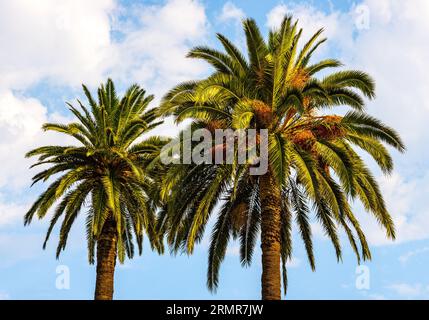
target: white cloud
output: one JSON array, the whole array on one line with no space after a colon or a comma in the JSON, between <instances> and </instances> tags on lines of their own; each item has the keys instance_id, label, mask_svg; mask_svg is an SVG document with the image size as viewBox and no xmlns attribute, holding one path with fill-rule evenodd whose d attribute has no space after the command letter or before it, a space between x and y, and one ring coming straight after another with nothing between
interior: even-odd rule
<instances>
[{"instance_id":1,"label":"white cloud","mask_svg":"<svg viewBox=\"0 0 429 320\"><path fill-rule=\"evenodd\" d=\"M404 254L399 257L399 261L403 264L405 264L412 258L419 255L429 252L429 247L423 247L425 248L421 248L414 250L410 251Z\"/></svg>"},{"instance_id":2,"label":"white cloud","mask_svg":"<svg viewBox=\"0 0 429 320\"><path fill-rule=\"evenodd\" d=\"M136 24L125 31L125 38L115 45L112 74L127 82L136 81L143 84L151 93L155 93L158 97L172 86L180 82L199 77L207 70L207 66L201 62L194 60L185 57L191 46L201 43L204 39L208 25L203 5L199 1L183 0L171 0L162 5L144 6L137 11Z\"/></svg>"},{"instance_id":3,"label":"white cloud","mask_svg":"<svg viewBox=\"0 0 429 320\"><path fill-rule=\"evenodd\" d=\"M24 213L25 212L30 208L26 205L21 204L13 203L6 201L4 196L0 194L0 227L11 225L16 222L18 221L22 221Z\"/></svg>"},{"instance_id":4,"label":"white cloud","mask_svg":"<svg viewBox=\"0 0 429 320\"><path fill-rule=\"evenodd\" d=\"M0 38L2 42L2 49L0 53L0 88L23 88L46 78L59 83L74 85L84 82L89 83L99 83L104 68L104 60L109 57L109 47L111 43L109 15L115 7L115 0L65 0L61 1L51 0L41 0L36 2L29 0L0 1Z\"/></svg>"},{"instance_id":5,"label":"white cloud","mask_svg":"<svg viewBox=\"0 0 429 320\"><path fill-rule=\"evenodd\" d=\"M403 283L396 283L398 284L393 284L387 287L389 289L401 297L407 299L424 299L428 297L429 295L429 287L424 285L420 283L413 284Z\"/></svg>"},{"instance_id":6,"label":"white cloud","mask_svg":"<svg viewBox=\"0 0 429 320\"><path fill-rule=\"evenodd\" d=\"M425 37L429 26L429 20L421 18L429 15L429 2L422 0L408 2L368 0L363 3L369 8L369 29L358 33L352 47L347 48L343 55L347 62L365 69L375 77L378 85L376 102L369 104L371 112L399 130L408 146L409 151L407 157L412 160L417 159L421 151L421 145L429 136L426 127L426 120L429 116L429 102L426 98L429 87L429 83L425 72L429 67L429 43L420 40Z\"/></svg>"},{"instance_id":7,"label":"white cloud","mask_svg":"<svg viewBox=\"0 0 429 320\"><path fill-rule=\"evenodd\" d=\"M222 8L222 11L218 19L222 22L227 22L232 21L238 23L240 23L242 19L244 19L246 15L242 9L237 7L236 5L231 2L226 2Z\"/></svg>"},{"instance_id":8,"label":"white cloud","mask_svg":"<svg viewBox=\"0 0 429 320\"><path fill-rule=\"evenodd\" d=\"M391 214L395 224L396 230L396 239L394 242L386 238L384 232L370 215L361 213L359 216L370 242L375 245L390 245L402 243L407 241L420 240L425 239L429 237L429 222L427 218L428 214L426 206L426 196L429 191L429 186L428 181L429 175L429 171L416 178L410 178L406 180L397 172L388 177L383 176L378 179L388 209ZM359 205L359 211L363 212L363 210Z\"/></svg>"},{"instance_id":9,"label":"white cloud","mask_svg":"<svg viewBox=\"0 0 429 320\"><path fill-rule=\"evenodd\" d=\"M0 261L0 268L5 268L10 267L20 262L30 260L37 257L40 257L42 253L43 234L15 233L10 232L6 234L0 234L0 255L2 258Z\"/></svg>"},{"instance_id":10,"label":"white cloud","mask_svg":"<svg viewBox=\"0 0 429 320\"><path fill-rule=\"evenodd\" d=\"M54 145L75 144L73 140L60 134L43 132L41 128L44 122L67 122L71 120L54 113L48 114L47 110L37 99L18 96L9 91L0 92L0 135L2 138L0 144L0 227L8 226L18 221L22 221L23 216L29 207L28 199L27 197L31 183L31 177L38 171L29 169L30 165L34 163L34 159L25 159L24 154L37 147L44 145Z\"/></svg>"},{"instance_id":11,"label":"white cloud","mask_svg":"<svg viewBox=\"0 0 429 320\"><path fill-rule=\"evenodd\" d=\"M0 291L0 300L8 300L10 299L10 295L6 292L2 291Z\"/></svg>"},{"instance_id":12,"label":"white cloud","mask_svg":"<svg viewBox=\"0 0 429 320\"><path fill-rule=\"evenodd\" d=\"M201 41L205 35L207 24L204 7L199 1L185 0L168 0L162 5L144 5L127 8L119 7L117 0L66 0L62 1L48 0L41 0L36 3L29 0L0 1L0 38L4 43L0 52L0 89L24 89L44 79L52 80L56 84L76 86L81 84L98 85L107 76L114 76L127 82L136 81L156 90L158 94L177 82L198 76L206 70L204 65L184 57L193 41ZM118 39L112 37L111 30L123 34ZM123 14L126 21L120 21ZM15 21L26 21L19 24Z\"/></svg>"},{"instance_id":13,"label":"white cloud","mask_svg":"<svg viewBox=\"0 0 429 320\"><path fill-rule=\"evenodd\" d=\"M289 11L287 6L283 4L280 4L271 9L267 15L267 21L266 25L271 28L278 28L281 24L282 21L284 17L288 12Z\"/></svg>"},{"instance_id":14,"label":"white cloud","mask_svg":"<svg viewBox=\"0 0 429 320\"><path fill-rule=\"evenodd\" d=\"M16 191L23 187L29 186L30 182L30 176L34 173L29 170L32 160L24 158L25 153L36 147L46 144L64 143L68 140L54 133L45 133L41 130L42 124L49 121L64 120L64 118L54 114L48 115L47 110L37 99L15 96L10 90L0 93L0 134L2 138L0 142L0 181L0 188L5 188L7 185L8 190L12 190Z\"/></svg>"}]
</instances>

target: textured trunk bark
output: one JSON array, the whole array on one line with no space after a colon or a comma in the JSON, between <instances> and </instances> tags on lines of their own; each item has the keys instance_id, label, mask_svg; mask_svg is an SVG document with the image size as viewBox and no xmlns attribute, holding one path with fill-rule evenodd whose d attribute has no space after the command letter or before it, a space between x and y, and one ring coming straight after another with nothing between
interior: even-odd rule
<instances>
[{"instance_id":1,"label":"textured trunk bark","mask_svg":"<svg viewBox=\"0 0 429 320\"><path fill-rule=\"evenodd\" d=\"M110 219L105 222L99 239L97 242L97 269L95 295L94 300L112 300L114 288L114 275L117 253L117 236L116 223Z\"/></svg>"},{"instance_id":2,"label":"textured trunk bark","mask_svg":"<svg viewBox=\"0 0 429 320\"><path fill-rule=\"evenodd\" d=\"M262 212L261 213L261 237L262 259L262 300L281 300L281 281L280 262L281 258L280 254L281 242L281 194L280 189L275 179L269 170L268 173L260 177L260 192Z\"/></svg>"}]
</instances>

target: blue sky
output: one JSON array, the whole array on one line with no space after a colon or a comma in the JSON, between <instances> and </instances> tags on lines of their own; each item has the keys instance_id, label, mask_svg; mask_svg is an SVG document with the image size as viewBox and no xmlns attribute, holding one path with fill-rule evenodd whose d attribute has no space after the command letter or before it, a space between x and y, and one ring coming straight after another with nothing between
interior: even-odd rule
<instances>
[{"instance_id":1,"label":"blue sky","mask_svg":"<svg viewBox=\"0 0 429 320\"><path fill-rule=\"evenodd\" d=\"M306 35L323 26L329 41L316 58L332 57L341 59L347 67L362 69L372 74L377 82L377 100L368 104L368 112L382 119L401 133L408 147L406 155L393 154L396 166L391 177L383 177L371 162L397 226L398 240L392 243L386 240L375 222L356 204L354 208L367 232L372 247L373 261L365 264L369 273L369 289L358 289L357 284L356 261L344 238L344 262L337 265L333 249L315 223L314 228L317 272L310 272L299 237L294 237L294 258L289 267L289 299L429 299L429 218L426 197L429 191L429 173L428 150L422 148L429 137L426 127L429 116L429 104L426 93L429 85L425 72L429 66L429 45L421 40L427 38L429 5L426 0L400 1L388 0L336 1L222 1L170 0L166 1L102 0L87 1L81 0L0 1L0 38L2 42L0 53L0 186L0 299L92 299L95 280L95 267L88 265L82 221L78 221L72 230L68 247L59 260L55 260L56 239L54 235L45 252L41 248L48 221L37 222L24 229L21 217L44 186L29 187L32 173L22 155L30 149L43 144L65 144L62 136L42 134L40 127L45 121L68 121L71 117L63 103L82 96L79 84L86 83L93 89L108 77L112 77L122 90L135 81L159 98L169 88L180 81L202 77L210 72L205 64L185 59L186 51L194 45L206 44L217 47L215 32L222 32L243 48L240 20L247 16L255 18L266 35L269 27L275 27L286 12L298 17ZM147 246L144 255L117 267L115 297L121 299L258 299L260 295L260 256L256 253L252 267L245 269L241 268L236 246L233 242L221 270L220 286L216 295L209 293L205 285L207 241L202 241L193 256L157 256ZM70 288L61 290L56 287L57 266L66 266L70 272ZM172 135L178 130L168 121L157 133Z\"/></svg>"}]
</instances>

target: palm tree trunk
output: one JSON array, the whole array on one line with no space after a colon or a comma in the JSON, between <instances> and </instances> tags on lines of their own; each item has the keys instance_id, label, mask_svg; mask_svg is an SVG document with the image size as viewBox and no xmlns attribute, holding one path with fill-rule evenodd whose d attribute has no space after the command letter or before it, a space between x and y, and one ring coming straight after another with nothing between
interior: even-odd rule
<instances>
[{"instance_id":1,"label":"palm tree trunk","mask_svg":"<svg viewBox=\"0 0 429 320\"><path fill-rule=\"evenodd\" d=\"M262 260L262 300L281 300L281 278L280 265L281 233L281 204L280 206L281 196L280 189L275 179L270 170L266 174L260 177L260 192L262 212L261 213L261 238Z\"/></svg>"},{"instance_id":2,"label":"palm tree trunk","mask_svg":"<svg viewBox=\"0 0 429 320\"><path fill-rule=\"evenodd\" d=\"M117 253L117 235L116 224L113 219L107 219L104 225L99 239L97 242L97 269L95 295L94 300L112 300L114 288L114 275Z\"/></svg>"}]
</instances>

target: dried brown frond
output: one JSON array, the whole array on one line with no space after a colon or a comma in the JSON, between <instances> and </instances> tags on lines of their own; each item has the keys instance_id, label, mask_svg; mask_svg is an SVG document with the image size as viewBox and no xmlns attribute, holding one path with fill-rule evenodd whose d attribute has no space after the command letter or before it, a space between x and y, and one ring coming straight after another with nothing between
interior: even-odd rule
<instances>
[{"instance_id":1,"label":"dried brown frond","mask_svg":"<svg viewBox=\"0 0 429 320\"><path fill-rule=\"evenodd\" d=\"M323 160L322 158L318 156L318 163L320 167L326 173L329 178L330 176L330 168L328 164L324 161Z\"/></svg>"},{"instance_id":2,"label":"dried brown frond","mask_svg":"<svg viewBox=\"0 0 429 320\"><path fill-rule=\"evenodd\" d=\"M263 86L262 85L264 84L265 72L263 68L259 69L258 68L255 72L256 77L257 81L257 85Z\"/></svg>"},{"instance_id":3,"label":"dried brown frond","mask_svg":"<svg viewBox=\"0 0 429 320\"><path fill-rule=\"evenodd\" d=\"M303 89L310 78L307 72L303 69L298 69L293 76L291 80L291 84L293 88L294 87L299 89Z\"/></svg>"},{"instance_id":4,"label":"dried brown frond","mask_svg":"<svg viewBox=\"0 0 429 320\"><path fill-rule=\"evenodd\" d=\"M293 143L298 145L306 149L313 144L316 139L312 131L310 130L301 130L294 133L293 132L292 139Z\"/></svg>"},{"instance_id":5,"label":"dried brown frond","mask_svg":"<svg viewBox=\"0 0 429 320\"><path fill-rule=\"evenodd\" d=\"M231 216L231 221L234 231L238 232L245 223L246 221L246 214L248 210L248 206L246 203L242 202L237 205L232 209Z\"/></svg>"},{"instance_id":6,"label":"dried brown frond","mask_svg":"<svg viewBox=\"0 0 429 320\"><path fill-rule=\"evenodd\" d=\"M305 110L308 110L311 103L311 98L309 97L304 97L303 101L303 105Z\"/></svg>"},{"instance_id":7,"label":"dried brown frond","mask_svg":"<svg viewBox=\"0 0 429 320\"><path fill-rule=\"evenodd\" d=\"M211 120L206 123L206 129L207 129L213 134L214 134L216 129L225 129L225 125L224 121L218 120Z\"/></svg>"},{"instance_id":8,"label":"dried brown frond","mask_svg":"<svg viewBox=\"0 0 429 320\"><path fill-rule=\"evenodd\" d=\"M323 120L320 124L313 128L313 131L314 135L321 139L328 140L334 140L343 137L345 133L343 129L339 124L341 121L342 117L338 116L325 116L324 115Z\"/></svg>"},{"instance_id":9,"label":"dried brown frond","mask_svg":"<svg viewBox=\"0 0 429 320\"><path fill-rule=\"evenodd\" d=\"M259 100L253 100L252 103L253 108L255 112L256 119L260 127L266 128L267 127L272 123L274 116L271 108L263 102Z\"/></svg>"}]
</instances>

